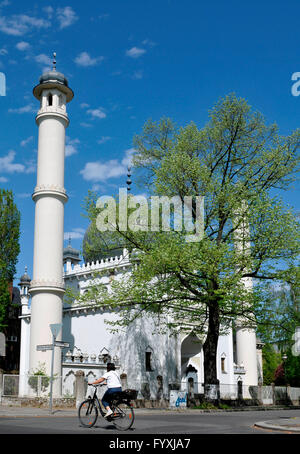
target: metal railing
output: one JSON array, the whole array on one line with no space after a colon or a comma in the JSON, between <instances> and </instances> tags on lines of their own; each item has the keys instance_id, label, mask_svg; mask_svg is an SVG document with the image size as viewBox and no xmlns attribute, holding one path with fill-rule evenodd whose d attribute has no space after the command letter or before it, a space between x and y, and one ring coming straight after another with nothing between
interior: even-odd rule
<instances>
[{"instance_id":1,"label":"metal railing","mask_svg":"<svg viewBox=\"0 0 300 454\"><path fill-rule=\"evenodd\" d=\"M4 374L2 384L2 397L18 397L22 396L37 397L49 397L50 389L50 385L51 377L44 375L14 375ZM62 377L54 377L53 384L54 390L56 394L61 395L62 393Z\"/></svg>"}]
</instances>

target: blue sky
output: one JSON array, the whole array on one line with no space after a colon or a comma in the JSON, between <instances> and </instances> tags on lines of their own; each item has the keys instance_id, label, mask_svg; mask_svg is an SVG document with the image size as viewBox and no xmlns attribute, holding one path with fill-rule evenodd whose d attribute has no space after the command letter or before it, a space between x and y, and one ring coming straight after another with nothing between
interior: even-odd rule
<instances>
[{"instance_id":1,"label":"blue sky","mask_svg":"<svg viewBox=\"0 0 300 454\"><path fill-rule=\"evenodd\" d=\"M65 238L71 233L73 246L80 249L83 234L89 222L82 216L82 205L88 189L97 189L100 194L113 194L126 182L126 168L134 134L139 133L147 119L159 120L163 116L168 116L182 126L193 120L199 127L206 123L208 111L220 97L232 92L244 98L271 123L276 122L282 134L288 134L299 126L300 98L292 95L292 74L300 71L299 46L299 28L300 6L298 1L253 1L152 0L147 2L139 0L31 1L0 0L0 71L6 75L6 96L0 96L1 125L0 130L0 186L14 191L16 202L21 213L21 248L16 279L23 273L26 264L32 277L34 206L31 195L36 184L37 130L34 117L39 105L31 93L43 71L51 66L52 52L57 52L57 69L65 74L75 94L74 100L67 106L71 124L67 130L67 149L65 183L69 198L65 208ZM299 210L299 186L284 194L284 200Z\"/></svg>"}]
</instances>

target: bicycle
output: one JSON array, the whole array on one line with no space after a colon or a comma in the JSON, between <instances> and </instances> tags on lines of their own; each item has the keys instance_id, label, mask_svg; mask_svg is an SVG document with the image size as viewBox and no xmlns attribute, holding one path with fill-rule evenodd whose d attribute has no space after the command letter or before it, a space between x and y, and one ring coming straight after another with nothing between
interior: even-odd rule
<instances>
[{"instance_id":1,"label":"bicycle","mask_svg":"<svg viewBox=\"0 0 300 454\"><path fill-rule=\"evenodd\" d=\"M109 422L112 422L117 429L125 431L131 428L134 422L134 411L131 404L132 399L136 398L137 392L134 390L126 390L111 395L111 403L110 407L113 413L105 419ZM95 385L89 384L89 386L94 386L95 390L93 396L90 396L80 404L78 411L78 416L81 423L84 427L90 428L94 426L98 418L99 412L103 418L105 414L97 395L97 387L100 385Z\"/></svg>"}]
</instances>

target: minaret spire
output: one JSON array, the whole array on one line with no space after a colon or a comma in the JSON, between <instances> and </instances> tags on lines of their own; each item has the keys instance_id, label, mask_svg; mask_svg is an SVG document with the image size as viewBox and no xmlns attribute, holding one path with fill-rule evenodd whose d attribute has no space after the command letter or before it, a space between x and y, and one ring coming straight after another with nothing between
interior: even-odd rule
<instances>
[{"instance_id":1,"label":"minaret spire","mask_svg":"<svg viewBox=\"0 0 300 454\"><path fill-rule=\"evenodd\" d=\"M53 52L53 71L56 71L56 52Z\"/></svg>"},{"instance_id":2,"label":"minaret spire","mask_svg":"<svg viewBox=\"0 0 300 454\"><path fill-rule=\"evenodd\" d=\"M127 184L127 191L129 192L131 189L132 180L130 179L131 175L131 166L128 165L127 170L127 174L128 178L126 182Z\"/></svg>"}]
</instances>

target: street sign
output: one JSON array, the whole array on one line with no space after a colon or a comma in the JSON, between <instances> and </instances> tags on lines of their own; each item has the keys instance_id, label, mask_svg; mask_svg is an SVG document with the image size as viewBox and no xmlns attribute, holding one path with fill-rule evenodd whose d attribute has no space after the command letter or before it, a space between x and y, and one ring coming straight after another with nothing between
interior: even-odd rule
<instances>
[{"instance_id":1,"label":"street sign","mask_svg":"<svg viewBox=\"0 0 300 454\"><path fill-rule=\"evenodd\" d=\"M37 351L40 351L53 350L53 344L47 344L45 345L37 345L36 348Z\"/></svg>"},{"instance_id":2,"label":"street sign","mask_svg":"<svg viewBox=\"0 0 300 454\"><path fill-rule=\"evenodd\" d=\"M50 324L50 328L53 336L56 338L62 327L62 324Z\"/></svg>"},{"instance_id":3,"label":"street sign","mask_svg":"<svg viewBox=\"0 0 300 454\"><path fill-rule=\"evenodd\" d=\"M60 341L55 341L54 344L56 347L65 348L71 347L70 346L70 344L68 342Z\"/></svg>"}]
</instances>

